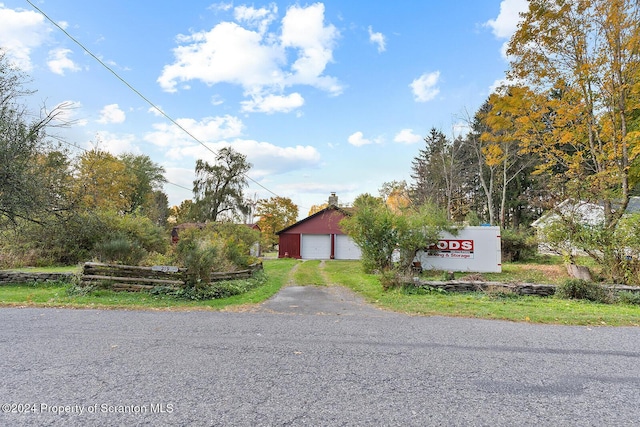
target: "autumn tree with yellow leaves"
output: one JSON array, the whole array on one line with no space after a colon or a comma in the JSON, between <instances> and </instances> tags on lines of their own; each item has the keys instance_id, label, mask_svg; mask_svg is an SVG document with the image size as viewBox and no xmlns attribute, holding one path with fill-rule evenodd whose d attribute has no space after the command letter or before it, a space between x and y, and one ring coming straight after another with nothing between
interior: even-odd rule
<instances>
[{"instance_id":1,"label":"autumn tree with yellow leaves","mask_svg":"<svg viewBox=\"0 0 640 427\"><path fill-rule=\"evenodd\" d=\"M511 41L507 52L511 59L510 79L522 86L513 103L503 98L499 108L512 114L517 123L512 132L513 138L519 140L523 151L535 153L541 158L536 172L548 175L559 190L571 197L602 203L605 210L605 225L614 228L627 206L633 185L631 171L640 153L638 118L640 111L640 5L637 0L530 0L529 8Z\"/></svg>"},{"instance_id":2,"label":"autumn tree with yellow leaves","mask_svg":"<svg viewBox=\"0 0 640 427\"><path fill-rule=\"evenodd\" d=\"M640 248L621 247L625 211L637 183L640 147L640 3L636 0L530 0L528 10L510 42L507 52L511 59L510 80L514 84L501 95L494 96L492 112L487 119L508 138L517 142L520 153L533 154L539 158L534 173L548 178L548 189L567 198L601 204L605 211L602 225L588 226L569 217L562 217L559 226L571 237L573 246L583 250L604 266L611 280L624 282L630 277L638 277L640 266L627 256Z\"/></svg>"},{"instance_id":3,"label":"autumn tree with yellow leaves","mask_svg":"<svg viewBox=\"0 0 640 427\"><path fill-rule=\"evenodd\" d=\"M279 196L268 199L261 199L257 201L256 214L260 217L257 223L261 231L264 244L268 246L272 247L279 241L275 233L293 224L297 221L298 213L298 208L291 199Z\"/></svg>"}]
</instances>

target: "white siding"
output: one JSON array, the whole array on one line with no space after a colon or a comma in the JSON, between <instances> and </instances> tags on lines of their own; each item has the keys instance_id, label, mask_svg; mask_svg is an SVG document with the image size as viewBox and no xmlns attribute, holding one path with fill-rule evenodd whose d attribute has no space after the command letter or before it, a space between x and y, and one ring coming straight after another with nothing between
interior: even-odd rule
<instances>
[{"instance_id":1,"label":"white siding","mask_svg":"<svg viewBox=\"0 0 640 427\"><path fill-rule=\"evenodd\" d=\"M308 234L301 234L301 259L329 259L331 254L331 242L329 234L318 235Z\"/></svg>"},{"instance_id":2,"label":"white siding","mask_svg":"<svg viewBox=\"0 0 640 427\"><path fill-rule=\"evenodd\" d=\"M350 260L357 260L361 258L361 250L349 236L345 235L335 235L335 259Z\"/></svg>"}]
</instances>

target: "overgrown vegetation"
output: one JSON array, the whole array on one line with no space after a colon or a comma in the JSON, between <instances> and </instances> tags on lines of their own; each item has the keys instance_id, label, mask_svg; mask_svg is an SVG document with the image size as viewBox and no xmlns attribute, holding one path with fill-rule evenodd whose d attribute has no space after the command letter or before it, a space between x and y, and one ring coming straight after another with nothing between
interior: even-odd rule
<instances>
[{"instance_id":1,"label":"overgrown vegetation","mask_svg":"<svg viewBox=\"0 0 640 427\"><path fill-rule=\"evenodd\" d=\"M381 199L366 194L361 196L354 202L353 213L341 221L341 227L358 245L362 252L362 264L367 272L379 271L383 272L395 268L402 272L409 270L417 251L436 243L442 231L456 232L452 223L446 218L446 212L430 204L425 204L417 208L409 207L396 211ZM394 260L394 252L398 252L398 261Z\"/></svg>"},{"instance_id":2,"label":"overgrown vegetation","mask_svg":"<svg viewBox=\"0 0 640 427\"><path fill-rule=\"evenodd\" d=\"M158 288L154 291L134 293L75 287L61 283L33 283L21 285L6 285L0 287L0 305L62 306L104 308L153 308L184 309L221 308L262 302L274 294L292 278L290 273L294 266L306 265L308 270L303 277L327 277L326 282L351 288L379 307L405 313L428 315L455 316L573 325L631 325L640 326L640 294L628 292L617 293L616 304L605 304L583 299L565 299L554 297L521 296L499 288L463 294L447 292L427 286L400 286L383 289L380 275L364 273L360 262L348 261L302 262L291 259L281 259L264 261L265 274L255 280L223 283L210 288L190 289L177 294L174 290Z\"/></svg>"},{"instance_id":3,"label":"overgrown vegetation","mask_svg":"<svg viewBox=\"0 0 640 427\"><path fill-rule=\"evenodd\" d=\"M602 303L612 303L615 299L614 295L602 285L578 279L571 279L556 287L556 297L563 299L578 299L592 301Z\"/></svg>"},{"instance_id":4,"label":"overgrown vegetation","mask_svg":"<svg viewBox=\"0 0 640 427\"><path fill-rule=\"evenodd\" d=\"M530 231L523 229L504 229L501 233L502 262L513 262L529 260L533 259L537 253L538 242L535 235Z\"/></svg>"},{"instance_id":5,"label":"overgrown vegetation","mask_svg":"<svg viewBox=\"0 0 640 427\"><path fill-rule=\"evenodd\" d=\"M251 290L261 286L265 284L267 280L266 274L259 272L249 279L224 281L209 283L200 283L196 286L191 285L179 289L175 289L163 287L157 287L149 292L153 295L165 295L174 297L178 299L201 301L203 300L222 299L244 294Z\"/></svg>"}]
</instances>

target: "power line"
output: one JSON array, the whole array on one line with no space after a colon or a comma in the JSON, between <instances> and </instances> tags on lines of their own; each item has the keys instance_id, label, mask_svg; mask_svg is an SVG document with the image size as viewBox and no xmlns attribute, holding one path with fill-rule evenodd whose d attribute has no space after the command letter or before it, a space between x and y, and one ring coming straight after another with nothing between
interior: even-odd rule
<instances>
[{"instance_id":1,"label":"power line","mask_svg":"<svg viewBox=\"0 0 640 427\"><path fill-rule=\"evenodd\" d=\"M29 0L24 0L47 19L52 24L66 35L70 39L94 59L104 68L112 74L132 91L159 113L191 138L199 144L206 148L211 154L217 155L217 153L201 141L155 104L122 77L69 33L62 27L52 19L43 11ZM242 173L246 178L263 189L277 197L281 197L246 174Z\"/></svg>"},{"instance_id":2,"label":"power line","mask_svg":"<svg viewBox=\"0 0 640 427\"><path fill-rule=\"evenodd\" d=\"M86 152L84 153L88 153L92 150L89 150L85 148L64 140L62 139L58 139L58 141L65 144L77 149ZM192 189L170 181L166 180L162 183L165 184L169 184L184 190L192 191ZM137 169L129 165L126 165L127 167L128 168L138 172L142 170L138 169Z\"/></svg>"}]
</instances>

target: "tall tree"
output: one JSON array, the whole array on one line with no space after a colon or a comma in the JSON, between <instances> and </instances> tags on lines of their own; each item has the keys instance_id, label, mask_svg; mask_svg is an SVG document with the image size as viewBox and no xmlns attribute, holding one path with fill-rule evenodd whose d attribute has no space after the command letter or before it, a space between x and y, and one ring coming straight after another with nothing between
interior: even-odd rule
<instances>
[{"instance_id":1,"label":"tall tree","mask_svg":"<svg viewBox=\"0 0 640 427\"><path fill-rule=\"evenodd\" d=\"M503 229L507 224L507 208L509 199L517 198L510 189L520 182L521 176L528 172L536 159L532 153L523 152L519 138L519 121L522 109L527 104L523 93L527 92L526 88L516 87L505 87L494 93L488 98L488 107L478 112L478 117L485 125L480 136L481 152L487 167L501 176L496 180L500 188L499 194L495 195L499 202L499 224ZM495 196L491 192L490 197Z\"/></svg>"},{"instance_id":2,"label":"tall tree","mask_svg":"<svg viewBox=\"0 0 640 427\"><path fill-rule=\"evenodd\" d=\"M458 138L452 141L439 130L432 128L429 134L424 138L425 148L421 149L412 162L412 177L414 181L411 190L411 197L416 205L421 205L427 203L435 204L445 209L449 218L460 220L466 212L463 200L466 196L465 184L464 180L467 176L466 172L469 154L467 148L462 140Z\"/></svg>"},{"instance_id":3,"label":"tall tree","mask_svg":"<svg viewBox=\"0 0 640 427\"><path fill-rule=\"evenodd\" d=\"M113 210L121 214L131 212L133 203L131 196L135 190L137 182L136 177L123 161L108 152L96 148L85 152L80 156L77 168L76 178L77 184L76 189L77 197L80 201L80 206L85 209Z\"/></svg>"},{"instance_id":4,"label":"tall tree","mask_svg":"<svg viewBox=\"0 0 640 427\"><path fill-rule=\"evenodd\" d=\"M202 221L217 221L224 216L228 219L235 218L240 214L245 215L249 210L244 197L244 189L248 185L246 175L252 165L247 161L245 156L235 151L228 146L218 151L213 165L203 160L197 160L195 169L196 175L193 189L198 219Z\"/></svg>"},{"instance_id":5,"label":"tall tree","mask_svg":"<svg viewBox=\"0 0 640 427\"><path fill-rule=\"evenodd\" d=\"M566 190L574 197L604 203L606 227L614 228L628 203L630 192L630 166L640 152L638 128L632 129L630 125L640 106L640 26L640 3L636 0L529 0L529 9L509 44L508 53L512 59L510 77L526 85L538 96L530 106L531 111L546 111L544 127L534 120L521 120L522 129L529 131L530 139L523 138L523 148L535 152L543 158L539 171L562 170Z\"/></svg>"},{"instance_id":6,"label":"tall tree","mask_svg":"<svg viewBox=\"0 0 640 427\"><path fill-rule=\"evenodd\" d=\"M129 197L130 199L129 214L140 210L146 215L154 212L153 216L157 216L157 209L166 210L166 205L162 207L162 197L156 193L161 192L162 186L166 181L164 168L151 160L150 156L144 155L138 155L130 153L125 153L118 156L125 166L127 171L135 176L135 183Z\"/></svg>"},{"instance_id":7,"label":"tall tree","mask_svg":"<svg viewBox=\"0 0 640 427\"><path fill-rule=\"evenodd\" d=\"M35 222L43 222L43 216L62 211L66 203L63 196L65 175L68 177L66 154L54 150L53 144L47 139L46 130L55 125L58 115L63 112L64 106L48 112L43 108L39 117L34 120L20 99L34 93L24 88L26 76L10 64L0 49L0 220L8 220L13 224L22 219Z\"/></svg>"},{"instance_id":8,"label":"tall tree","mask_svg":"<svg viewBox=\"0 0 640 427\"><path fill-rule=\"evenodd\" d=\"M272 247L276 244L278 240L275 233L293 224L297 221L298 213L298 208L291 199L283 197L273 197L269 199L258 199L256 213L260 218L257 222L262 234L264 243Z\"/></svg>"},{"instance_id":9,"label":"tall tree","mask_svg":"<svg viewBox=\"0 0 640 427\"><path fill-rule=\"evenodd\" d=\"M402 180L403 181L396 181L384 182L379 190L380 195L390 209L395 213L400 213L411 205L410 190L406 181Z\"/></svg>"}]
</instances>

